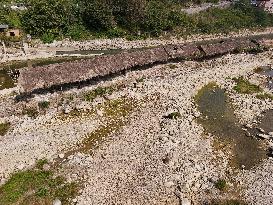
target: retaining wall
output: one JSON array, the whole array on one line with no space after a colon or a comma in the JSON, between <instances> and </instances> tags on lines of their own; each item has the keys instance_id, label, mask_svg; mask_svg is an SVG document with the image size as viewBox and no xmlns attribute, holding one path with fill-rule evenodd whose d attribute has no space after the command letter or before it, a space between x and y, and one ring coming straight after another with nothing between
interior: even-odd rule
<instances>
[{"instance_id":1,"label":"retaining wall","mask_svg":"<svg viewBox=\"0 0 273 205\"><path fill-rule=\"evenodd\" d=\"M88 80L100 76L104 76L139 66L143 66L158 63L163 63L170 60L183 59L201 59L205 57L210 57L234 52L255 50L259 48L259 43L255 43L249 39L239 40L234 39L232 40L212 43L198 46L193 44L185 45L170 45L138 51L130 52L123 52L118 54L112 55L98 56L91 59L87 59L70 62L67 62L32 68L26 68L21 71L19 76L18 83L21 91L28 93L38 89L49 88L56 85L60 85L68 83L73 83Z\"/></svg>"}]
</instances>

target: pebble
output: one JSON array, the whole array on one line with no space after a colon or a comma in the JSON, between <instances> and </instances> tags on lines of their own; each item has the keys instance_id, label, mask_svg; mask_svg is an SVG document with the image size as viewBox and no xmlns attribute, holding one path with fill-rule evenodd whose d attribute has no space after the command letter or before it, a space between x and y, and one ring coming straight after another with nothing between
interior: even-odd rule
<instances>
[{"instance_id":1,"label":"pebble","mask_svg":"<svg viewBox=\"0 0 273 205\"><path fill-rule=\"evenodd\" d=\"M62 159L63 159L65 155L63 154L59 154L59 158Z\"/></svg>"},{"instance_id":2,"label":"pebble","mask_svg":"<svg viewBox=\"0 0 273 205\"><path fill-rule=\"evenodd\" d=\"M61 201L59 199L55 199L53 202L53 205L62 205Z\"/></svg>"},{"instance_id":3,"label":"pebble","mask_svg":"<svg viewBox=\"0 0 273 205\"><path fill-rule=\"evenodd\" d=\"M191 205L191 201L189 199L185 198L184 198L182 199L181 200L181 205Z\"/></svg>"}]
</instances>

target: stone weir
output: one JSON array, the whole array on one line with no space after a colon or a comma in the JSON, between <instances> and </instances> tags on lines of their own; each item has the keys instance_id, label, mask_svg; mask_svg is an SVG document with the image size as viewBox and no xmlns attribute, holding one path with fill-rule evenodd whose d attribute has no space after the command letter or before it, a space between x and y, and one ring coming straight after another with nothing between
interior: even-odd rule
<instances>
[{"instance_id":1,"label":"stone weir","mask_svg":"<svg viewBox=\"0 0 273 205\"><path fill-rule=\"evenodd\" d=\"M235 52L259 50L263 45L262 41L256 41L249 39L232 39L219 42L200 44L169 45L137 51L129 52L123 52L118 54L99 56L93 58L55 64L30 68L25 68L20 71L20 75L18 81L18 85L22 93L30 93L36 90L44 89L48 89L54 86L59 86L65 84L74 83L89 80L98 77L100 77L141 66L145 66L159 63L163 63L174 60L186 60L202 59L208 57L213 57Z\"/></svg>"}]
</instances>

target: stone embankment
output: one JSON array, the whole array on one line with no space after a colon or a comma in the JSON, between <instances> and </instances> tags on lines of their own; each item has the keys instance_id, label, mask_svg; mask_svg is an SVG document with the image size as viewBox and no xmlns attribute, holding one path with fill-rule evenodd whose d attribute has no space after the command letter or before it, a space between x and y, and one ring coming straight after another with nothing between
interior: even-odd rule
<instances>
[{"instance_id":1,"label":"stone embankment","mask_svg":"<svg viewBox=\"0 0 273 205\"><path fill-rule=\"evenodd\" d=\"M140 51L129 52L125 51L115 55L98 56L91 59L87 59L72 62L68 62L32 68L26 68L21 71L18 82L21 92L25 92L28 93L40 89L49 88L53 86L84 81L99 77L105 76L141 66L152 65L158 63L163 63L174 60L195 59L200 59L237 52L247 51L247 52L259 50L265 46L264 40L255 40L251 39L234 39L202 44L188 44L168 45L155 48L147 49Z\"/></svg>"}]
</instances>

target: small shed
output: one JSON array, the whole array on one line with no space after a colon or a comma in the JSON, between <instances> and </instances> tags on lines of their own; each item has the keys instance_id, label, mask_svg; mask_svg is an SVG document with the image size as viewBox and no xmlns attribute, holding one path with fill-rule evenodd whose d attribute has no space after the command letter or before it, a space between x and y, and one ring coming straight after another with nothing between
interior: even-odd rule
<instances>
[{"instance_id":1,"label":"small shed","mask_svg":"<svg viewBox=\"0 0 273 205\"><path fill-rule=\"evenodd\" d=\"M4 36L11 37L19 37L20 35L20 30L15 28L9 27L9 25L2 24L2 26L0 23L0 33L4 33L6 35Z\"/></svg>"},{"instance_id":2,"label":"small shed","mask_svg":"<svg viewBox=\"0 0 273 205\"><path fill-rule=\"evenodd\" d=\"M6 32L6 36L9 37L19 37L20 35L20 30L18 29L8 29Z\"/></svg>"}]
</instances>

